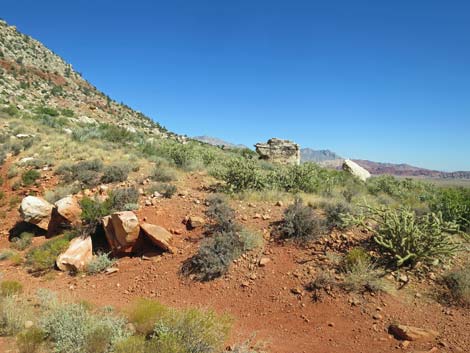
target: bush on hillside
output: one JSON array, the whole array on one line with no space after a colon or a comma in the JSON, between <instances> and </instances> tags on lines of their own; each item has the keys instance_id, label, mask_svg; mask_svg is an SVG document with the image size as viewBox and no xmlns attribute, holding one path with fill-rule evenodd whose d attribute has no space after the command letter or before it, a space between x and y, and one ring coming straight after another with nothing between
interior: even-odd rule
<instances>
[{"instance_id":1,"label":"bush on hillside","mask_svg":"<svg viewBox=\"0 0 470 353\"><path fill-rule=\"evenodd\" d=\"M19 235L19 236L12 239L11 247L17 250L22 251L26 249L32 244L32 240L34 236L34 234L28 232L24 232Z\"/></svg>"},{"instance_id":2,"label":"bush on hillside","mask_svg":"<svg viewBox=\"0 0 470 353\"><path fill-rule=\"evenodd\" d=\"M129 167L125 165L121 164L110 164L112 165L105 166L103 170L103 173L101 177L101 182L103 183L107 183L122 182L127 180L129 172Z\"/></svg>"},{"instance_id":3,"label":"bush on hillside","mask_svg":"<svg viewBox=\"0 0 470 353\"><path fill-rule=\"evenodd\" d=\"M39 246L33 248L28 251L26 258L26 263L30 268L31 272L42 272L50 270L54 268L56 259L60 254L67 249L71 238L70 234L62 236L59 236L52 239Z\"/></svg>"},{"instance_id":4,"label":"bush on hillside","mask_svg":"<svg viewBox=\"0 0 470 353\"><path fill-rule=\"evenodd\" d=\"M97 158L93 160L83 161L73 164L66 164L59 167L56 171L57 174L61 175L64 182L67 183L72 183L76 181L82 185L88 187L92 187L98 185L100 181L101 172L103 171L103 162Z\"/></svg>"},{"instance_id":5,"label":"bush on hillside","mask_svg":"<svg viewBox=\"0 0 470 353\"><path fill-rule=\"evenodd\" d=\"M345 219L346 216L352 213L352 207L347 203L342 201L338 201L340 202L327 203L324 208L326 216L326 224L328 228L333 229L331 228L345 229L347 226Z\"/></svg>"},{"instance_id":6,"label":"bush on hillside","mask_svg":"<svg viewBox=\"0 0 470 353\"><path fill-rule=\"evenodd\" d=\"M466 306L470 306L470 266L469 265L459 270L453 271L444 276L445 283L446 283L454 300Z\"/></svg>"},{"instance_id":7,"label":"bush on hillside","mask_svg":"<svg viewBox=\"0 0 470 353\"><path fill-rule=\"evenodd\" d=\"M34 170L29 170L23 173L22 176L22 181L23 185L28 186L33 185L36 181L36 180L40 178L40 172L37 172L39 171L32 169Z\"/></svg>"},{"instance_id":8,"label":"bush on hillside","mask_svg":"<svg viewBox=\"0 0 470 353\"><path fill-rule=\"evenodd\" d=\"M300 241L308 241L323 234L324 230L323 222L319 217L315 215L310 207L304 205L301 199L296 199L294 203L287 208L284 213L284 219L280 229L281 235L285 238L291 238Z\"/></svg>"},{"instance_id":9,"label":"bush on hillside","mask_svg":"<svg viewBox=\"0 0 470 353\"><path fill-rule=\"evenodd\" d=\"M23 292L23 288L22 284L17 281L11 280L6 280L1 282L0 287L0 292L1 296L5 297L10 296L17 295Z\"/></svg>"},{"instance_id":10,"label":"bush on hillside","mask_svg":"<svg viewBox=\"0 0 470 353\"><path fill-rule=\"evenodd\" d=\"M438 191L436 198L432 201L430 207L433 212L440 212L444 220L457 223L462 231L470 232L470 189L462 188L445 188Z\"/></svg>"}]
</instances>

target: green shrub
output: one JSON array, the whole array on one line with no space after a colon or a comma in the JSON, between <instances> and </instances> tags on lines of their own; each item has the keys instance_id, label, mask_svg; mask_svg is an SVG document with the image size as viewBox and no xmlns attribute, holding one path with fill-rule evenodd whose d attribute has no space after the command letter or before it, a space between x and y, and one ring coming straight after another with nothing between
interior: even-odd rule
<instances>
[{"instance_id":1,"label":"green shrub","mask_svg":"<svg viewBox=\"0 0 470 353\"><path fill-rule=\"evenodd\" d=\"M19 333L16 338L16 342L18 349L19 353L35 353L40 351L46 338L45 333L39 328L35 327L31 327Z\"/></svg>"},{"instance_id":2,"label":"green shrub","mask_svg":"<svg viewBox=\"0 0 470 353\"><path fill-rule=\"evenodd\" d=\"M34 184L39 177L40 179L40 172L37 172L39 171L32 169L34 170L29 170L23 173L22 176L22 181L25 186L29 186Z\"/></svg>"},{"instance_id":3,"label":"green shrub","mask_svg":"<svg viewBox=\"0 0 470 353\"><path fill-rule=\"evenodd\" d=\"M248 190L262 190L265 186L265 181L259 168L259 167L255 161L241 158L236 158L228 161L222 170L215 176L225 181L228 191L233 192L240 192Z\"/></svg>"},{"instance_id":4,"label":"green shrub","mask_svg":"<svg viewBox=\"0 0 470 353\"><path fill-rule=\"evenodd\" d=\"M22 251L26 249L32 244L32 240L34 236L34 234L28 232L24 232L19 235L19 236L12 239L11 247L17 250Z\"/></svg>"},{"instance_id":5,"label":"green shrub","mask_svg":"<svg viewBox=\"0 0 470 353\"><path fill-rule=\"evenodd\" d=\"M26 259L26 264L30 267L32 272L41 272L53 269L55 266L55 261L58 256L59 255L68 248L69 242L70 240L68 236L60 236L55 238L54 238L37 247L32 248L27 254Z\"/></svg>"},{"instance_id":6,"label":"green shrub","mask_svg":"<svg viewBox=\"0 0 470 353\"><path fill-rule=\"evenodd\" d=\"M319 236L323 233L323 222L315 215L310 207L304 205L301 199L296 199L294 203L287 208L284 213L284 219L280 229L281 235L286 238L292 238L301 241L306 241Z\"/></svg>"},{"instance_id":7,"label":"green shrub","mask_svg":"<svg viewBox=\"0 0 470 353\"><path fill-rule=\"evenodd\" d=\"M470 230L470 189L462 188L447 188L439 190L435 199L431 202L430 207L433 212L439 212L442 214L443 220L457 223L460 227L461 230L469 232Z\"/></svg>"},{"instance_id":8,"label":"green shrub","mask_svg":"<svg viewBox=\"0 0 470 353\"><path fill-rule=\"evenodd\" d=\"M88 225L92 228L96 226L101 223L102 218L112 213L112 211L109 199L102 202L96 198L94 199L88 197L84 197L80 202L80 206L82 210L81 218L84 223Z\"/></svg>"},{"instance_id":9,"label":"green shrub","mask_svg":"<svg viewBox=\"0 0 470 353\"><path fill-rule=\"evenodd\" d=\"M449 273L444 277L445 282L447 285L453 298L458 302L466 306L470 306L470 266L467 266L459 270L456 270Z\"/></svg>"},{"instance_id":10,"label":"green shrub","mask_svg":"<svg viewBox=\"0 0 470 353\"><path fill-rule=\"evenodd\" d=\"M92 274L103 272L114 265L116 261L113 259L111 259L107 253L97 253L99 254L95 255L88 265L87 268L87 273Z\"/></svg>"},{"instance_id":11,"label":"green shrub","mask_svg":"<svg viewBox=\"0 0 470 353\"><path fill-rule=\"evenodd\" d=\"M150 176L150 179L154 181L161 182L169 182L177 179L176 174L174 170L160 166L155 167L155 168Z\"/></svg>"},{"instance_id":12,"label":"green shrub","mask_svg":"<svg viewBox=\"0 0 470 353\"><path fill-rule=\"evenodd\" d=\"M152 353L149 348L149 345L144 336L131 336L127 338L116 343L114 347L114 353Z\"/></svg>"},{"instance_id":13,"label":"green shrub","mask_svg":"<svg viewBox=\"0 0 470 353\"><path fill-rule=\"evenodd\" d=\"M103 183L107 183L122 182L126 180L127 180L129 172L129 168L126 166L122 164L114 164L104 167L103 174L101 177L101 182Z\"/></svg>"},{"instance_id":14,"label":"green shrub","mask_svg":"<svg viewBox=\"0 0 470 353\"><path fill-rule=\"evenodd\" d=\"M235 213L233 209L229 206L224 198L219 195L214 195L207 198L208 207L206 213L209 218L213 221L211 225L209 225L209 230L212 232L236 232L240 230L240 228L235 222Z\"/></svg>"},{"instance_id":15,"label":"green shrub","mask_svg":"<svg viewBox=\"0 0 470 353\"><path fill-rule=\"evenodd\" d=\"M51 107L44 106L36 108L36 112L39 114L43 114L48 115L54 117L59 116L59 112L55 109Z\"/></svg>"},{"instance_id":16,"label":"green shrub","mask_svg":"<svg viewBox=\"0 0 470 353\"><path fill-rule=\"evenodd\" d=\"M128 314L127 315L130 322L134 324L137 333L141 334L146 336L153 332L154 327L156 322L168 313L168 308L158 302L148 299L144 299L142 298L135 301L128 310Z\"/></svg>"},{"instance_id":17,"label":"green shrub","mask_svg":"<svg viewBox=\"0 0 470 353\"><path fill-rule=\"evenodd\" d=\"M374 228L363 222L363 225L368 229L373 232L375 241L378 245L384 255L389 257L398 267L408 264L414 265L417 262L424 262L431 263L452 256L460 247L452 238L449 234L457 232L457 225L443 221L441 214L432 213L421 216L417 216L414 212L407 208L392 209L387 207L375 208L369 207L368 210L370 219L378 225Z\"/></svg>"},{"instance_id":18,"label":"green shrub","mask_svg":"<svg viewBox=\"0 0 470 353\"><path fill-rule=\"evenodd\" d=\"M17 176L18 174L18 168L15 166L11 166L7 173L7 178L10 179L11 179ZM0 164L1 166L1 162Z\"/></svg>"},{"instance_id":19,"label":"green shrub","mask_svg":"<svg viewBox=\"0 0 470 353\"><path fill-rule=\"evenodd\" d=\"M344 281L341 286L348 291L359 292L367 291L374 292L384 291L385 287L383 282L381 278L382 273L375 268L375 266L368 261L360 260L362 261L357 261L348 267L345 273Z\"/></svg>"},{"instance_id":20,"label":"green shrub","mask_svg":"<svg viewBox=\"0 0 470 353\"><path fill-rule=\"evenodd\" d=\"M17 281L13 281L7 280L9 281L2 281L0 285L0 292L3 297L17 295L23 292L23 288L22 284Z\"/></svg>"},{"instance_id":21,"label":"green shrub","mask_svg":"<svg viewBox=\"0 0 470 353\"><path fill-rule=\"evenodd\" d=\"M351 271L354 267L362 265L367 265L371 263L371 257L367 251L364 248L359 247L349 250L342 260L342 267L345 272Z\"/></svg>"},{"instance_id":22,"label":"green shrub","mask_svg":"<svg viewBox=\"0 0 470 353\"><path fill-rule=\"evenodd\" d=\"M7 250L2 250L0 253L0 261L7 260L11 258L17 254L17 252L9 249L5 249Z\"/></svg>"},{"instance_id":23,"label":"green shrub","mask_svg":"<svg viewBox=\"0 0 470 353\"><path fill-rule=\"evenodd\" d=\"M242 229L239 233L239 238L241 242L243 245L243 250L244 252L253 250L254 249L262 247L264 243L262 234L258 232L252 231L246 229Z\"/></svg>"}]
</instances>

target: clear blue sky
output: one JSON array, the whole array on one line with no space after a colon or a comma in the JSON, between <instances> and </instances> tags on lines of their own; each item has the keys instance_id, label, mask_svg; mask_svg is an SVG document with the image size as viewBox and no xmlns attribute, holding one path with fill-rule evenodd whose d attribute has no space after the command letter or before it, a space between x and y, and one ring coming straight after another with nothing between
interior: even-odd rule
<instances>
[{"instance_id":1,"label":"clear blue sky","mask_svg":"<svg viewBox=\"0 0 470 353\"><path fill-rule=\"evenodd\" d=\"M448 170L470 170L470 2L433 0L317 1L276 0L120 1L60 1L17 0L2 2L0 16L43 43L68 61L92 83L118 101L122 101L154 118L173 131L191 136L205 134L248 145L274 137L288 138L313 149L327 148L347 157L393 162L404 162L424 167Z\"/></svg>"}]
</instances>

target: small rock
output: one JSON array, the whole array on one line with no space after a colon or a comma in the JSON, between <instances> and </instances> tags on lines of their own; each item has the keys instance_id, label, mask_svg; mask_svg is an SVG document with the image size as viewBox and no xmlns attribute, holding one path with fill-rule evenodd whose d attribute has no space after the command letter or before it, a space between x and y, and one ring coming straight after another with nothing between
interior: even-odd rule
<instances>
[{"instance_id":1,"label":"small rock","mask_svg":"<svg viewBox=\"0 0 470 353\"><path fill-rule=\"evenodd\" d=\"M270 258L264 257L260 259L259 262L259 266L262 267L266 266L271 260Z\"/></svg>"},{"instance_id":2,"label":"small rock","mask_svg":"<svg viewBox=\"0 0 470 353\"><path fill-rule=\"evenodd\" d=\"M199 228L205 225L205 221L202 217L194 216L189 216L188 223L189 227L192 229Z\"/></svg>"},{"instance_id":3,"label":"small rock","mask_svg":"<svg viewBox=\"0 0 470 353\"><path fill-rule=\"evenodd\" d=\"M437 331L425 329L409 326L397 324L392 324L389 328L389 332L397 339L405 341L412 341L423 340L421 341L431 340L437 337L439 334Z\"/></svg>"},{"instance_id":4,"label":"small rock","mask_svg":"<svg viewBox=\"0 0 470 353\"><path fill-rule=\"evenodd\" d=\"M291 291L293 294L298 295L302 295L302 293L303 293L301 289L297 287L293 288L292 287Z\"/></svg>"},{"instance_id":5,"label":"small rock","mask_svg":"<svg viewBox=\"0 0 470 353\"><path fill-rule=\"evenodd\" d=\"M24 327L26 329L28 329L34 326L34 322L30 320L26 321L25 320Z\"/></svg>"},{"instance_id":6,"label":"small rock","mask_svg":"<svg viewBox=\"0 0 470 353\"><path fill-rule=\"evenodd\" d=\"M377 313L376 312L373 316L373 319L376 320L382 320L383 318L381 314Z\"/></svg>"},{"instance_id":7,"label":"small rock","mask_svg":"<svg viewBox=\"0 0 470 353\"><path fill-rule=\"evenodd\" d=\"M277 201L277 204L276 202L275 206L282 207L283 206L283 202L281 201Z\"/></svg>"}]
</instances>

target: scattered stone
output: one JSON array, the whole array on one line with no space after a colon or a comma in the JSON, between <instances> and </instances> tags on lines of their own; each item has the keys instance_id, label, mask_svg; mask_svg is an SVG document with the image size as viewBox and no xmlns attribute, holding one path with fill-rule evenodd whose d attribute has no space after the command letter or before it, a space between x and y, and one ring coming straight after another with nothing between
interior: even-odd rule
<instances>
[{"instance_id":1,"label":"scattered stone","mask_svg":"<svg viewBox=\"0 0 470 353\"><path fill-rule=\"evenodd\" d=\"M22 200L19 211L23 221L33 224L47 231L51 217L53 206L45 200L41 198L33 196L27 196Z\"/></svg>"},{"instance_id":2,"label":"scattered stone","mask_svg":"<svg viewBox=\"0 0 470 353\"><path fill-rule=\"evenodd\" d=\"M34 326L34 322L30 320L26 320L28 321L25 321L24 326L25 329L28 329Z\"/></svg>"},{"instance_id":3,"label":"scattered stone","mask_svg":"<svg viewBox=\"0 0 470 353\"><path fill-rule=\"evenodd\" d=\"M367 170L356 163L348 159L347 159L343 162L342 169L345 171L358 178L363 181L366 181L372 175Z\"/></svg>"},{"instance_id":4,"label":"scattered stone","mask_svg":"<svg viewBox=\"0 0 470 353\"><path fill-rule=\"evenodd\" d=\"M296 287L294 288L292 288L291 291L293 294L298 295L302 295L303 293L303 292L300 288Z\"/></svg>"},{"instance_id":5,"label":"scattered stone","mask_svg":"<svg viewBox=\"0 0 470 353\"><path fill-rule=\"evenodd\" d=\"M374 320L382 320L383 318L384 317L380 314L378 313L376 313L372 316Z\"/></svg>"},{"instance_id":6,"label":"scattered stone","mask_svg":"<svg viewBox=\"0 0 470 353\"><path fill-rule=\"evenodd\" d=\"M253 219L261 219L262 218L261 214L257 213L253 216Z\"/></svg>"},{"instance_id":7,"label":"scattered stone","mask_svg":"<svg viewBox=\"0 0 470 353\"><path fill-rule=\"evenodd\" d=\"M191 229L194 229L199 228L205 225L205 221L202 217L194 216L189 216L188 220L188 224Z\"/></svg>"},{"instance_id":8,"label":"scattered stone","mask_svg":"<svg viewBox=\"0 0 470 353\"><path fill-rule=\"evenodd\" d=\"M270 258L264 257L260 259L259 262L259 266L261 267L265 267L271 260Z\"/></svg>"},{"instance_id":9,"label":"scattered stone","mask_svg":"<svg viewBox=\"0 0 470 353\"><path fill-rule=\"evenodd\" d=\"M119 269L115 267L111 267L113 268L107 268L105 271L106 274L110 274L115 273L119 271Z\"/></svg>"},{"instance_id":10,"label":"scattered stone","mask_svg":"<svg viewBox=\"0 0 470 353\"><path fill-rule=\"evenodd\" d=\"M142 223L141 228L150 241L155 245L165 251L172 253L174 252L170 244L172 238L172 234L164 228L160 226L147 223Z\"/></svg>"},{"instance_id":11,"label":"scattered stone","mask_svg":"<svg viewBox=\"0 0 470 353\"><path fill-rule=\"evenodd\" d=\"M269 220L272 218L268 215L263 215L262 218L264 220Z\"/></svg>"},{"instance_id":12,"label":"scattered stone","mask_svg":"<svg viewBox=\"0 0 470 353\"><path fill-rule=\"evenodd\" d=\"M393 324L389 326L389 333L393 335L396 339L406 341L415 341L420 340L424 341L431 340L437 337L439 334L437 331L419 328L416 327L397 324Z\"/></svg>"},{"instance_id":13,"label":"scattered stone","mask_svg":"<svg viewBox=\"0 0 470 353\"><path fill-rule=\"evenodd\" d=\"M277 204L276 202L275 206L282 207L283 207L283 202L281 201L277 201Z\"/></svg>"},{"instance_id":14,"label":"scattered stone","mask_svg":"<svg viewBox=\"0 0 470 353\"><path fill-rule=\"evenodd\" d=\"M87 265L91 261L93 257L92 250L92 242L91 237L87 236L88 237L79 237L72 239L67 250L63 253L59 255L56 261L57 266L60 270L65 271L72 271L76 272L85 270Z\"/></svg>"}]
</instances>

